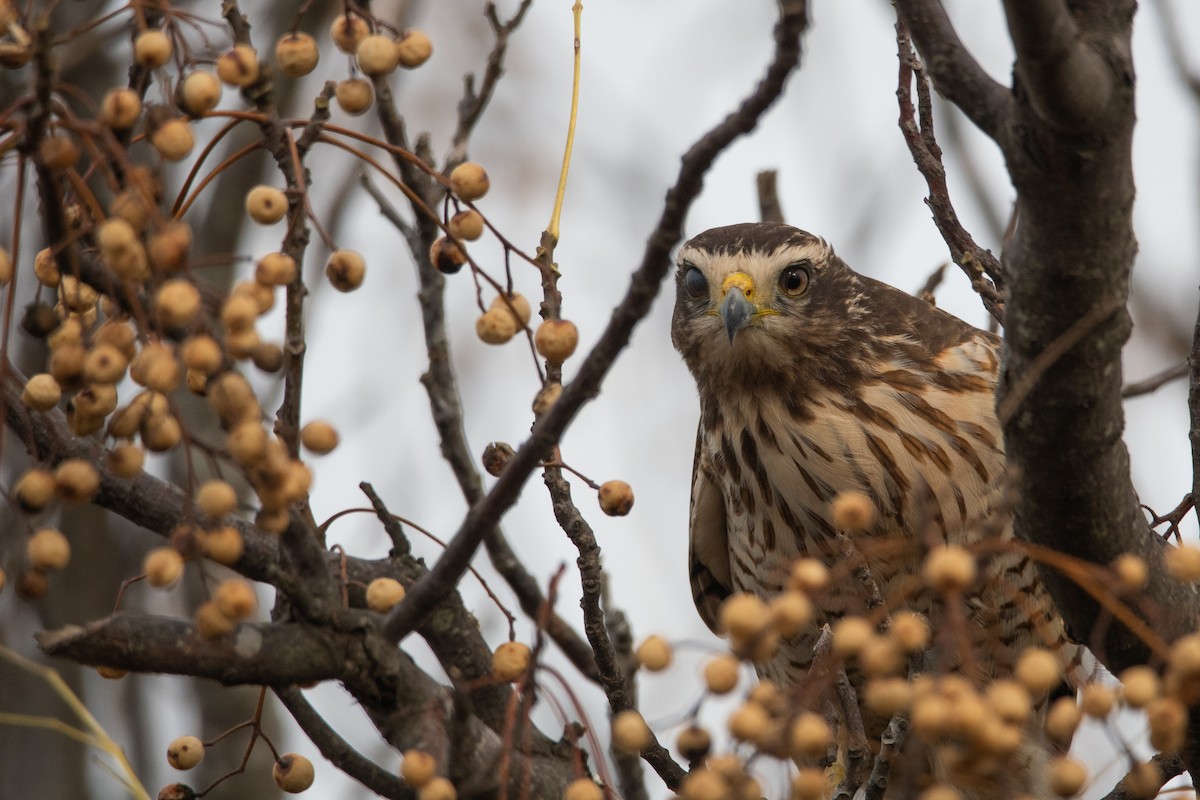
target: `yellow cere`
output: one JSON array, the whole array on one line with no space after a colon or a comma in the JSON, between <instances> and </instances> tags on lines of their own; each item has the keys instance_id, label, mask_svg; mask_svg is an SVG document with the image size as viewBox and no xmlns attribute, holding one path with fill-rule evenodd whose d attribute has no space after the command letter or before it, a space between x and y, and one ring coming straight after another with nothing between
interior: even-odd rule
<instances>
[{"instance_id":1,"label":"yellow cere","mask_svg":"<svg viewBox=\"0 0 1200 800\"><path fill-rule=\"evenodd\" d=\"M728 293L730 289L735 288L740 289L743 295L749 300L753 300L754 286L753 279L747 274L743 272L735 272L726 277L722 284L722 296Z\"/></svg>"}]
</instances>

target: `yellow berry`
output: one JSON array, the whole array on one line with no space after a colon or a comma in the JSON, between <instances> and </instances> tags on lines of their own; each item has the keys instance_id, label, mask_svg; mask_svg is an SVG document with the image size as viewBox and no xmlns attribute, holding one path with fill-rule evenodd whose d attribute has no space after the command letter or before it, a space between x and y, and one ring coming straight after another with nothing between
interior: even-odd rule
<instances>
[{"instance_id":1,"label":"yellow berry","mask_svg":"<svg viewBox=\"0 0 1200 800\"><path fill-rule=\"evenodd\" d=\"M652 672L658 672L667 668L672 661L673 653L670 643L663 637L658 635L651 635L644 640L635 651L635 656L640 666Z\"/></svg>"},{"instance_id":2,"label":"yellow berry","mask_svg":"<svg viewBox=\"0 0 1200 800\"><path fill-rule=\"evenodd\" d=\"M179 161L187 157L193 149L195 142L195 137L191 125L184 119L178 118L166 121L153 132L150 137L151 144L162 157L169 161Z\"/></svg>"},{"instance_id":3,"label":"yellow berry","mask_svg":"<svg viewBox=\"0 0 1200 800\"><path fill-rule=\"evenodd\" d=\"M170 743L167 750L167 760L172 767L178 770L190 770L199 764L205 756L205 748L203 742L197 737L189 735L176 738Z\"/></svg>"},{"instance_id":4,"label":"yellow berry","mask_svg":"<svg viewBox=\"0 0 1200 800\"><path fill-rule=\"evenodd\" d=\"M401 770L401 776L407 783L416 788L421 788L436 777L437 765L436 759L429 753L421 750L411 749L404 752Z\"/></svg>"},{"instance_id":5,"label":"yellow berry","mask_svg":"<svg viewBox=\"0 0 1200 800\"><path fill-rule=\"evenodd\" d=\"M453 169L450 175L449 180L451 191L462 200L469 202L483 197L488 191L490 184L486 170L479 164L472 162L464 162Z\"/></svg>"},{"instance_id":6,"label":"yellow berry","mask_svg":"<svg viewBox=\"0 0 1200 800\"><path fill-rule=\"evenodd\" d=\"M457 792L451 781L443 777L439 776L433 778L418 791L418 800L456 800L457 796Z\"/></svg>"},{"instance_id":7,"label":"yellow berry","mask_svg":"<svg viewBox=\"0 0 1200 800\"><path fill-rule=\"evenodd\" d=\"M315 420L305 424L301 431L301 441L305 448L315 454L327 454L337 447L340 438L337 431L330 423L320 420Z\"/></svg>"},{"instance_id":8,"label":"yellow berry","mask_svg":"<svg viewBox=\"0 0 1200 800\"><path fill-rule=\"evenodd\" d=\"M196 494L196 503L204 514L214 518L224 516L232 512L236 507L238 498L236 490L228 483L222 480L210 480L202 483Z\"/></svg>"},{"instance_id":9,"label":"yellow berry","mask_svg":"<svg viewBox=\"0 0 1200 800\"><path fill-rule=\"evenodd\" d=\"M116 130L125 130L135 125L141 113L142 103L138 93L131 89L125 88L114 88L106 92L101 102L100 119L102 123Z\"/></svg>"},{"instance_id":10,"label":"yellow berry","mask_svg":"<svg viewBox=\"0 0 1200 800\"><path fill-rule=\"evenodd\" d=\"M199 70L189 73L181 84L180 93L181 105L186 112L194 117L202 116L217 106L221 97L222 88L220 80L211 71Z\"/></svg>"},{"instance_id":11,"label":"yellow berry","mask_svg":"<svg viewBox=\"0 0 1200 800\"><path fill-rule=\"evenodd\" d=\"M43 528L36 531L27 542L27 555L31 566L39 570L55 570L64 568L70 563L71 548L67 539L59 530L52 528Z\"/></svg>"},{"instance_id":12,"label":"yellow berry","mask_svg":"<svg viewBox=\"0 0 1200 800\"><path fill-rule=\"evenodd\" d=\"M61 388L51 374L41 373L32 376L28 379L22 392L21 399L24 405L34 410L45 411L56 407L61 397Z\"/></svg>"},{"instance_id":13,"label":"yellow berry","mask_svg":"<svg viewBox=\"0 0 1200 800\"><path fill-rule=\"evenodd\" d=\"M612 727L613 742L619 748L628 752L637 753L649 746L653 738L650 730L641 714L635 710L627 710L619 713L613 718Z\"/></svg>"},{"instance_id":14,"label":"yellow berry","mask_svg":"<svg viewBox=\"0 0 1200 800\"><path fill-rule=\"evenodd\" d=\"M161 547L151 550L145 557L143 564L143 570L150 585L157 588L168 588L176 584L183 574L184 562L180 553L173 547Z\"/></svg>"},{"instance_id":15,"label":"yellow berry","mask_svg":"<svg viewBox=\"0 0 1200 800\"><path fill-rule=\"evenodd\" d=\"M279 757L272 770L272 777L279 788L288 793L301 793L310 788L314 781L315 774L312 762L304 756L293 753L286 753Z\"/></svg>"},{"instance_id":16,"label":"yellow berry","mask_svg":"<svg viewBox=\"0 0 1200 800\"><path fill-rule=\"evenodd\" d=\"M396 69L398 62L398 55L396 46L393 40L385 35L373 34L365 37L359 42L355 52L357 64L364 74L374 77L388 74Z\"/></svg>"},{"instance_id":17,"label":"yellow berry","mask_svg":"<svg viewBox=\"0 0 1200 800\"><path fill-rule=\"evenodd\" d=\"M551 319L542 322L538 327L534 336L535 347L540 354L551 362L561 363L573 354L578 344L578 331L574 323L567 320Z\"/></svg>"},{"instance_id":18,"label":"yellow berry","mask_svg":"<svg viewBox=\"0 0 1200 800\"><path fill-rule=\"evenodd\" d=\"M242 620L251 616L257 608L257 596L249 582L238 578L232 578L224 581L218 585L214 595L214 601L222 614L230 620Z\"/></svg>"},{"instance_id":19,"label":"yellow berry","mask_svg":"<svg viewBox=\"0 0 1200 800\"><path fill-rule=\"evenodd\" d=\"M290 77L300 77L311 73L318 63L319 57L319 49L314 38L309 34L302 32L292 32L282 36L277 40L275 50L275 58L281 72Z\"/></svg>"},{"instance_id":20,"label":"yellow berry","mask_svg":"<svg viewBox=\"0 0 1200 800\"><path fill-rule=\"evenodd\" d=\"M325 268L325 273L332 286L339 291L348 292L355 290L362 285L365 275L365 262L359 253L349 250L336 250L330 255Z\"/></svg>"},{"instance_id":21,"label":"yellow berry","mask_svg":"<svg viewBox=\"0 0 1200 800\"><path fill-rule=\"evenodd\" d=\"M223 83L237 87L248 87L257 81L259 76L259 61L255 49L247 45L238 44L220 56L217 61L216 68L217 75Z\"/></svg>"},{"instance_id":22,"label":"yellow berry","mask_svg":"<svg viewBox=\"0 0 1200 800\"><path fill-rule=\"evenodd\" d=\"M420 66L431 56L433 49L431 41L426 34L416 29L408 29L394 41L399 64L405 68L412 69Z\"/></svg>"},{"instance_id":23,"label":"yellow berry","mask_svg":"<svg viewBox=\"0 0 1200 800\"><path fill-rule=\"evenodd\" d=\"M69 459L60 463L55 472L56 491L59 497L68 502L73 503L89 502L99 490L100 484L100 475L90 462L80 459Z\"/></svg>"},{"instance_id":24,"label":"yellow berry","mask_svg":"<svg viewBox=\"0 0 1200 800\"><path fill-rule=\"evenodd\" d=\"M447 228L449 234L454 238L469 241L475 241L481 237L485 227L482 215L474 209L465 209L455 214L449 221Z\"/></svg>"},{"instance_id":25,"label":"yellow berry","mask_svg":"<svg viewBox=\"0 0 1200 800\"><path fill-rule=\"evenodd\" d=\"M157 69L169 61L172 51L172 43L170 38L161 30L152 29L141 32L134 40L134 60L138 65L148 69Z\"/></svg>"},{"instance_id":26,"label":"yellow berry","mask_svg":"<svg viewBox=\"0 0 1200 800\"><path fill-rule=\"evenodd\" d=\"M502 681L511 682L515 681L522 677L530 666L531 656L530 649L525 644L518 642L506 642L498 647L495 651L492 658L492 671L496 678Z\"/></svg>"},{"instance_id":27,"label":"yellow berry","mask_svg":"<svg viewBox=\"0 0 1200 800\"><path fill-rule=\"evenodd\" d=\"M384 614L404 599L405 595L405 590L402 584L393 578L387 577L382 577L372 580L368 585L366 591L366 601L369 608L374 611Z\"/></svg>"},{"instance_id":28,"label":"yellow berry","mask_svg":"<svg viewBox=\"0 0 1200 800\"><path fill-rule=\"evenodd\" d=\"M371 33L369 26L365 19L357 15L348 12L336 16L331 26L331 36L337 48L346 54L354 54L361 40Z\"/></svg>"},{"instance_id":29,"label":"yellow berry","mask_svg":"<svg viewBox=\"0 0 1200 800\"><path fill-rule=\"evenodd\" d=\"M720 655L711 659L705 664L703 672L705 683L710 692L718 695L727 694L736 687L739 677L739 661L731 655Z\"/></svg>"},{"instance_id":30,"label":"yellow berry","mask_svg":"<svg viewBox=\"0 0 1200 800\"><path fill-rule=\"evenodd\" d=\"M1051 791L1061 797L1068 797L1078 794L1083 788L1087 780L1087 773L1082 764L1066 756L1060 756L1053 759L1050 763L1048 771L1048 781Z\"/></svg>"},{"instance_id":31,"label":"yellow berry","mask_svg":"<svg viewBox=\"0 0 1200 800\"><path fill-rule=\"evenodd\" d=\"M974 582L977 570L974 557L963 548L955 545L943 545L931 549L925 559L922 569L922 575L928 585L936 591L945 594L962 592Z\"/></svg>"},{"instance_id":32,"label":"yellow berry","mask_svg":"<svg viewBox=\"0 0 1200 800\"><path fill-rule=\"evenodd\" d=\"M506 310L492 308L477 318L475 328L477 336L484 343L496 345L505 343L511 340L519 329L516 320L513 315Z\"/></svg>"},{"instance_id":33,"label":"yellow berry","mask_svg":"<svg viewBox=\"0 0 1200 800\"><path fill-rule=\"evenodd\" d=\"M245 207L248 214L254 221L260 224L273 224L283 219L288 210L288 202L286 194L281 190L275 187L263 185L259 185L252 188L247 194L245 200Z\"/></svg>"},{"instance_id":34,"label":"yellow berry","mask_svg":"<svg viewBox=\"0 0 1200 800\"><path fill-rule=\"evenodd\" d=\"M598 492L599 503L602 511L609 516L626 516L630 511L634 503L634 497L631 487L623 481L617 480L611 480L602 484Z\"/></svg>"},{"instance_id":35,"label":"yellow berry","mask_svg":"<svg viewBox=\"0 0 1200 800\"><path fill-rule=\"evenodd\" d=\"M868 496L859 492L851 491L837 493L831 502L831 516L835 528L848 533L854 533L866 530L873 524L876 512L874 505Z\"/></svg>"},{"instance_id":36,"label":"yellow berry","mask_svg":"<svg viewBox=\"0 0 1200 800\"><path fill-rule=\"evenodd\" d=\"M373 92L371 84L366 80L359 78L352 78L338 82L335 87L335 98L338 104L345 112L354 116L360 115L370 108L373 98Z\"/></svg>"}]
</instances>

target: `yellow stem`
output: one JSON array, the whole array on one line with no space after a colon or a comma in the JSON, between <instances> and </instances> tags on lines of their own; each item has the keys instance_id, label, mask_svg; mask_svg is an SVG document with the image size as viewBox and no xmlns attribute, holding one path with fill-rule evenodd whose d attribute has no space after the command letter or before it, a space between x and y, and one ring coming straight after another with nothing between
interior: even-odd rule
<instances>
[{"instance_id":1,"label":"yellow stem","mask_svg":"<svg viewBox=\"0 0 1200 800\"><path fill-rule=\"evenodd\" d=\"M560 220L565 194L576 126L579 96L581 64L581 16L583 8L581 0L576 0L572 8L574 23L574 57L571 108L565 150L552 215L546 231L554 243L558 242L560 231Z\"/></svg>"}]
</instances>

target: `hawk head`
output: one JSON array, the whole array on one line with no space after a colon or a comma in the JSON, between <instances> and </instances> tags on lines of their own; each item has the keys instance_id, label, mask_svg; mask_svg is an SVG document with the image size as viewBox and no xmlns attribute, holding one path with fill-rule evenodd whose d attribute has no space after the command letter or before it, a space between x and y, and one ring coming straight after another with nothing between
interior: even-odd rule
<instances>
[{"instance_id":1,"label":"hawk head","mask_svg":"<svg viewBox=\"0 0 1200 800\"><path fill-rule=\"evenodd\" d=\"M679 252L672 340L701 386L719 386L731 381L744 387L787 377L787 384L807 374L813 380L833 366L844 366L863 351L863 339L854 335L864 316L863 281L834 254L832 247L821 238L787 225L775 223L747 223L711 229L688 241Z\"/></svg>"}]
</instances>

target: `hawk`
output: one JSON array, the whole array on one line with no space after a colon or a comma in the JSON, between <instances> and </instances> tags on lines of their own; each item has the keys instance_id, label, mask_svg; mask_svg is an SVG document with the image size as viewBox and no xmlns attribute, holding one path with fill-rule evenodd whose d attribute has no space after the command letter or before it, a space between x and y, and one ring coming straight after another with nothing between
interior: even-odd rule
<instances>
[{"instance_id":1,"label":"hawk","mask_svg":"<svg viewBox=\"0 0 1200 800\"><path fill-rule=\"evenodd\" d=\"M696 608L715 632L719 606L733 592L750 592L767 599L785 589L791 564L799 557L816 557L832 567L840 557L829 502L840 493L854 491L869 497L877 511L871 527L853 538L890 611L899 596L907 608L930 614L932 601L916 579L929 544L975 544L985 536L1011 540L1011 522L1003 505L1005 458L994 398L1001 340L921 300L851 270L824 239L782 223L751 223L711 229L688 241L679 252L672 339L696 381L701 411L692 482L690 524L690 574ZM998 546L981 560L980 577L963 603L980 658L971 677L980 683L1011 670L1014 659L1029 645L1047 646L1059 655L1064 670L1078 664L1079 648L1066 638L1063 625L1028 556L1015 547ZM782 688L802 680L813 659L815 633L788 641L756 668ZM817 625L867 608L859 582L845 579L817 598Z\"/></svg>"}]
</instances>

